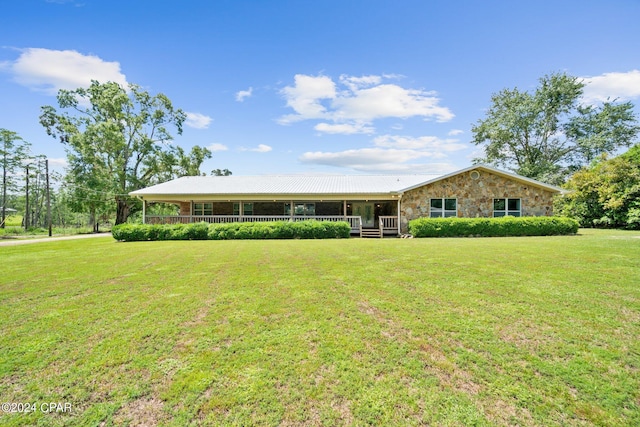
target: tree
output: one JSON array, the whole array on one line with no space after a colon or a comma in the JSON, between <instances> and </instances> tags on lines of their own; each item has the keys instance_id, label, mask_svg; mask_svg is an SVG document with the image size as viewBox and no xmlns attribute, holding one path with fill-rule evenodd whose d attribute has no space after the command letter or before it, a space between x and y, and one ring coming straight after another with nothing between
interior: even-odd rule
<instances>
[{"instance_id":1,"label":"tree","mask_svg":"<svg viewBox=\"0 0 640 427\"><path fill-rule=\"evenodd\" d=\"M474 135L473 143L484 147L485 156L475 161L504 167L524 176L559 185L572 173L602 154L615 152L618 148L631 146L640 130L631 103L604 102L601 106L579 105L585 83L561 72L541 77L539 87L532 93L523 92L516 89L505 89L492 96L491 105L485 118L471 128Z\"/></svg>"},{"instance_id":2,"label":"tree","mask_svg":"<svg viewBox=\"0 0 640 427\"><path fill-rule=\"evenodd\" d=\"M151 169L154 173L154 177L149 184L154 184L167 181L182 176L194 176L205 175L200 170L201 165L205 159L211 158L212 153L209 149L195 145L187 155L181 147L175 147L175 150L162 152L157 163Z\"/></svg>"},{"instance_id":3,"label":"tree","mask_svg":"<svg viewBox=\"0 0 640 427\"><path fill-rule=\"evenodd\" d=\"M46 208L47 186L46 156L41 155L37 155L30 158L28 162L28 175L24 177L29 181L29 207L28 212L25 205L25 226L34 227L47 227ZM60 178L59 174L50 173L51 183Z\"/></svg>"},{"instance_id":4,"label":"tree","mask_svg":"<svg viewBox=\"0 0 640 427\"><path fill-rule=\"evenodd\" d=\"M588 167L582 169L574 174L564 186L572 191L559 201L558 211L564 215L573 217L580 221L582 226L592 227L596 226L633 228L640 229L640 145L636 145L622 155L609 159L604 155Z\"/></svg>"},{"instance_id":5,"label":"tree","mask_svg":"<svg viewBox=\"0 0 640 427\"><path fill-rule=\"evenodd\" d=\"M8 192L17 190L17 182L15 176L18 169L21 168L24 161L28 156L29 148L30 144L26 142L15 132L2 128L0 131L0 167L2 167L2 203L0 206L1 213L0 228L5 228L7 201Z\"/></svg>"},{"instance_id":6,"label":"tree","mask_svg":"<svg viewBox=\"0 0 640 427\"><path fill-rule=\"evenodd\" d=\"M222 169L215 169L211 171L211 175L214 176L228 176L232 175L232 172L230 170L226 169L220 170Z\"/></svg>"},{"instance_id":7,"label":"tree","mask_svg":"<svg viewBox=\"0 0 640 427\"><path fill-rule=\"evenodd\" d=\"M67 200L69 205L74 212L84 212L89 214L89 220L94 232L99 232L99 217L115 210L113 205L115 186L107 170L99 159L93 158L90 153L81 156L69 151L67 173L65 179Z\"/></svg>"},{"instance_id":8,"label":"tree","mask_svg":"<svg viewBox=\"0 0 640 427\"><path fill-rule=\"evenodd\" d=\"M203 160L211 155L209 150L195 146L187 156L180 147L171 144L173 137L169 131L172 126L180 136L186 115L182 110L174 108L169 98L162 94L153 96L132 83L125 88L114 82L100 83L93 80L90 87L73 90L60 90L57 97L60 112L50 105L42 107L40 122L51 136L58 139L67 146L69 162L69 183L75 186L74 194L78 207L83 206L95 215L97 211L115 202L116 224L124 223L132 212L140 208L140 202L128 196L128 192L183 174L200 174L199 168Z\"/></svg>"}]
</instances>

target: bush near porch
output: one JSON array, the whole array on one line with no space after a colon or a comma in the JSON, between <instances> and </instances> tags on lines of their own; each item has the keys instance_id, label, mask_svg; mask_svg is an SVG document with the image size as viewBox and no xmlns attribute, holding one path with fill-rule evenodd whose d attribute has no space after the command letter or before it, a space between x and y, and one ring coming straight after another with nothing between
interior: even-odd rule
<instances>
[{"instance_id":1,"label":"bush near porch","mask_svg":"<svg viewBox=\"0 0 640 427\"><path fill-rule=\"evenodd\" d=\"M579 226L578 222L572 219L563 217L515 217L507 216L498 218L422 218L414 220L409 223L409 232L415 237L492 237L515 236L542 236L576 234Z\"/></svg>"},{"instance_id":2,"label":"bush near porch","mask_svg":"<svg viewBox=\"0 0 640 427\"><path fill-rule=\"evenodd\" d=\"M263 239L318 239L347 238L350 236L351 228L350 223L343 221L322 221L309 220L297 222L283 221L271 222L237 223L218 224L210 226L208 237L211 240Z\"/></svg>"},{"instance_id":3,"label":"bush near porch","mask_svg":"<svg viewBox=\"0 0 640 427\"><path fill-rule=\"evenodd\" d=\"M349 238L351 228L348 222L318 221L310 220L298 222L281 221L271 222L239 223L213 224L204 223L163 225L139 224L124 224L113 227L112 234L115 239L121 241L177 240L232 240L255 239L312 239Z\"/></svg>"}]
</instances>

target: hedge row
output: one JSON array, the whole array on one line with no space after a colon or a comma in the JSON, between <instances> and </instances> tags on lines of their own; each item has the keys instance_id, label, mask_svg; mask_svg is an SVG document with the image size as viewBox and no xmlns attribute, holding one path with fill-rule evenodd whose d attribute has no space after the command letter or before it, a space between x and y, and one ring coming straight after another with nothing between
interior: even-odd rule
<instances>
[{"instance_id":1,"label":"hedge row","mask_svg":"<svg viewBox=\"0 0 640 427\"><path fill-rule=\"evenodd\" d=\"M513 236L540 236L573 234L577 233L579 225L577 221L563 217L515 217L508 216L497 218L421 218L409 222L409 232L415 237L488 237Z\"/></svg>"},{"instance_id":2,"label":"hedge row","mask_svg":"<svg viewBox=\"0 0 640 427\"><path fill-rule=\"evenodd\" d=\"M345 222L316 221L311 220L307 221L293 222L286 221L245 223L210 224L204 223L161 225L141 224L125 224L114 226L112 230L112 236L119 241L177 240L228 240L251 239L311 239L348 238L351 230L349 223Z\"/></svg>"}]
</instances>

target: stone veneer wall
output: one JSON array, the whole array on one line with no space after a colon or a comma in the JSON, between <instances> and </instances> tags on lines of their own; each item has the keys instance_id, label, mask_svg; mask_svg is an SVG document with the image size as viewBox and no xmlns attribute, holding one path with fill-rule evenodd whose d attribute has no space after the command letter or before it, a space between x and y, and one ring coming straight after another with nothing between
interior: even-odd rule
<instances>
[{"instance_id":1,"label":"stone veneer wall","mask_svg":"<svg viewBox=\"0 0 640 427\"><path fill-rule=\"evenodd\" d=\"M484 171L478 171L480 175L476 180L472 179L469 172L462 173L428 185L408 191L403 195L401 203L401 232L407 233L409 220L430 216L430 198L457 198L458 217L493 217L493 198L521 198L521 210L522 216L548 216L553 215L553 193L546 190Z\"/></svg>"}]
</instances>

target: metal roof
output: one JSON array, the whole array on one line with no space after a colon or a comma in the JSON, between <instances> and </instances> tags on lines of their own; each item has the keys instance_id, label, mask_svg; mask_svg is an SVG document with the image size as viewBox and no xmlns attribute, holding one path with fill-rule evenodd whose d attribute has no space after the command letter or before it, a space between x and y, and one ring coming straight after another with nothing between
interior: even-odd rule
<instances>
[{"instance_id":1,"label":"metal roof","mask_svg":"<svg viewBox=\"0 0 640 427\"><path fill-rule=\"evenodd\" d=\"M411 187L438 177L439 175L324 175L317 176L308 175L270 175L266 176L187 176L132 192L132 196L183 195L281 195L294 194L298 195L307 194L311 195L332 194L385 194L396 193L406 188Z\"/></svg>"},{"instance_id":2,"label":"metal roof","mask_svg":"<svg viewBox=\"0 0 640 427\"><path fill-rule=\"evenodd\" d=\"M132 192L131 195L143 198L169 196L179 197L188 196L212 196L216 197L254 195L252 196L323 195L389 195L398 194L428 184L476 169L490 172L511 179L536 186L555 193L564 193L563 189L509 172L502 171L485 165L475 165L447 174L393 175L275 175L253 176L191 176L183 177Z\"/></svg>"}]
</instances>

